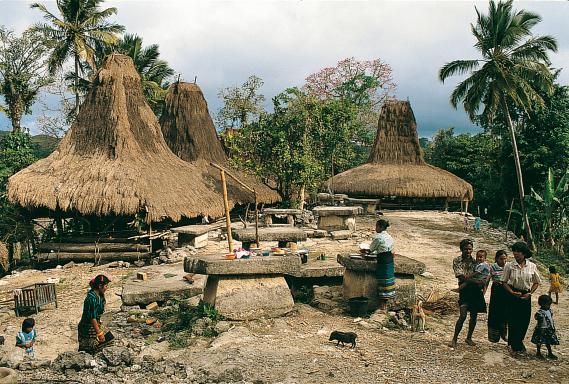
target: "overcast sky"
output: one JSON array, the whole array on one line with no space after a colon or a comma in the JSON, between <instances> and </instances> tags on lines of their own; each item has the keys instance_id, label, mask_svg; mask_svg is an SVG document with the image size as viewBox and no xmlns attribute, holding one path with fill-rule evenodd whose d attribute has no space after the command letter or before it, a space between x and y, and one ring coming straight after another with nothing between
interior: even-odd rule
<instances>
[{"instance_id":1,"label":"overcast sky","mask_svg":"<svg viewBox=\"0 0 569 384\"><path fill-rule=\"evenodd\" d=\"M444 63L456 59L477 58L469 25L475 20L475 6L486 12L488 2L457 1L245 1L130 0L108 0L102 5L118 7L118 15L113 19L126 27L127 32L142 35L145 44L159 43L162 57L186 80L193 81L195 75L209 104L210 112L217 112L221 104L217 96L219 88L240 84L251 74L261 77L265 83L262 89L269 105L271 98L288 87L303 85L306 76L326 66L333 66L341 59L352 56L359 60L380 58L391 66L397 86L396 97L403 99L409 98L416 116L420 136L432 136L438 129L454 126L458 132L475 132L479 129L472 125L462 110L455 111L448 102L449 95L459 78L443 85L437 79L438 70ZM558 40L559 52L551 55L553 66L559 68L569 65L569 1L520 1L514 4L514 8L531 10L542 16L543 20L535 29L536 34L552 34ZM40 19L40 12L29 8L29 0L0 0L0 24L20 32ZM569 68L561 72L559 82L569 85ZM34 130L34 116L25 116L24 125ZM6 117L0 117L0 129L8 130L10 125ZM38 0L54 11L56 2Z\"/></svg>"}]
</instances>

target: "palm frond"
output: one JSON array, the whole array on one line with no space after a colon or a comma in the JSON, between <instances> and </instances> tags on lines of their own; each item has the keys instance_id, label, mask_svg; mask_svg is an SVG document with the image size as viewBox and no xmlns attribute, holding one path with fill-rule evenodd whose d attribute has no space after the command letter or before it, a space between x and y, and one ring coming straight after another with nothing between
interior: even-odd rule
<instances>
[{"instance_id":1,"label":"palm frond","mask_svg":"<svg viewBox=\"0 0 569 384\"><path fill-rule=\"evenodd\" d=\"M456 60L451 62L447 63L440 69L439 74L439 79L443 82L449 77L455 75L461 75L466 73L470 73L479 67L479 60Z\"/></svg>"}]
</instances>

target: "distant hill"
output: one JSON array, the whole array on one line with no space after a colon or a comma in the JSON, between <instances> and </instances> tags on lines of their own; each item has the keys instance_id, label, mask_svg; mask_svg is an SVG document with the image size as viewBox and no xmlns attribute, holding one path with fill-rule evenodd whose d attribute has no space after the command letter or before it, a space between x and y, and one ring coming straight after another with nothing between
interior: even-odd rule
<instances>
[{"instance_id":1,"label":"distant hill","mask_svg":"<svg viewBox=\"0 0 569 384\"><path fill-rule=\"evenodd\" d=\"M32 136L32 142L34 146L34 150L35 154L38 158L44 158L53 152L59 143L61 139L54 137L42 134L38 135ZM10 131L0 131L0 139L6 135L10 133Z\"/></svg>"}]
</instances>

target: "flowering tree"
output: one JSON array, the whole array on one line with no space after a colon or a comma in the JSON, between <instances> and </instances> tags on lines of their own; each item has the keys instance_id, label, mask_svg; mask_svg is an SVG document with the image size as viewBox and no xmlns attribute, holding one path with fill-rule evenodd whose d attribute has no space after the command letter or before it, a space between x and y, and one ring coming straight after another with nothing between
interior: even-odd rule
<instances>
[{"instance_id":1,"label":"flowering tree","mask_svg":"<svg viewBox=\"0 0 569 384\"><path fill-rule=\"evenodd\" d=\"M383 102L395 89L396 85L393 80L391 67L380 59L358 61L353 57L340 60L335 67L326 67L315 73L308 76L304 88L309 94L322 100L347 98L360 106L369 105L374 109L378 108Z\"/></svg>"}]
</instances>

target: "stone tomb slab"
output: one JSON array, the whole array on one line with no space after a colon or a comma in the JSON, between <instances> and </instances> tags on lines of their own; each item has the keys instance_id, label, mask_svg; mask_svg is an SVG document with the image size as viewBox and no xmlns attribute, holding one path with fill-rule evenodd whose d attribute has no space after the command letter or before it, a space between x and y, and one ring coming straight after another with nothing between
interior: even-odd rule
<instances>
[{"instance_id":1,"label":"stone tomb slab","mask_svg":"<svg viewBox=\"0 0 569 384\"><path fill-rule=\"evenodd\" d=\"M178 234L178 247L182 247L186 245L190 245L196 248L202 248L208 245L208 236L209 232L218 229L222 227L222 224L216 224L202 225L190 225L172 228L171 232Z\"/></svg>"},{"instance_id":2,"label":"stone tomb slab","mask_svg":"<svg viewBox=\"0 0 569 384\"><path fill-rule=\"evenodd\" d=\"M215 307L220 314L229 319L242 321L258 319L262 317L269 318L278 317L284 315L292 310L294 306L293 298L284 276L269 276L255 275L255 277L245 276L208 276L208 278L204 294L204 301Z\"/></svg>"},{"instance_id":3,"label":"stone tomb slab","mask_svg":"<svg viewBox=\"0 0 569 384\"><path fill-rule=\"evenodd\" d=\"M179 264L171 266L150 266L142 268L139 271L146 274L149 279L144 281L135 279L129 280L123 285L121 297L123 304L129 306L140 305L144 306L153 302L164 302L174 297L187 298L203 293L206 277L202 275L194 275L192 284L183 278L186 274Z\"/></svg>"},{"instance_id":4,"label":"stone tomb slab","mask_svg":"<svg viewBox=\"0 0 569 384\"><path fill-rule=\"evenodd\" d=\"M207 280L204 292L204 301L215 307L222 316L234 320L250 320L265 317L276 317L281 316L292 310L294 303L291 292L283 275L299 274L301 262L299 256L258 256L247 259L225 260L222 255L188 256L184 261L184 271L189 272L207 274Z\"/></svg>"},{"instance_id":5,"label":"stone tomb slab","mask_svg":"<svg viewBox=\"0 0 569 384\"><path fill-rule=\"evenodd\" d=\"M318 206L313 209L313 213L318 217L318 224L317 222L318 229L330 231L347 230L356 231L356 222L355 217L362 212L362 208L358 206L356 207L346 207Z\"/></svg>"},{"instance_id":6,"label":"stone tomb slab","mask_svg":"<svg viewBox=\"0 0 569 384\"><path fill-rule=\"evenodd\" d=\"M270 227L273 223L273 216L277 215L280 216L286 216L288 225L294 226L295 222L295 217L303 214L303 210L297 209L286 209L270 208L266 208L262 210L264 217L265 224Z\"/></svg>"},{"instance_id":7,"label":"stone tomb slab","mask_svg":"<svg viewBox=\"0 0 569 384\"><path fill-rule=\"evenodd\" d=\"M280 248L281 247L286 247L288 243L292 242L296 243L308 239L306 234L301 228L292 227L286 226L288 227L264 227L258 228L259 237L259 241L277 241ZM233 238L238 241L241 241L244 249L249 249L251 244L255 242L255 228L248 228L246 229L238 229L232 230Z\"/></svg>"},{"instance_id":8,"label":"stone tomb slab","mask_svg":"<svg viewBox=\"0 0 569 384\"><path fill-rule=\"evenodd\" d=\"M350 198L346 198L346 204L350 206L358 206L362 208L361 214L375 214L379 205L380 200L376 199L364 199Z\"/></svg>"},{"instance_id":9,"label":"stone tomb slab","mask_svg":"<svg viewBox=\"0 0 569 384\"><path fill-rule=\"evenodd\" d=\"M292 256L257 256L246 259L225 260L222 255L216 254L211 255L189 256L184 259L184 271L186 272L207 275L273 275L277 274L282 275L286 274L291 275L298 274L301 264L300 258L296 255Z\"/></svg>"},{"instance_id":10,"label":"stone tomb slab","mask_svg":"<svg viewBox=\"0 0 569 384\"><path fill-rule=\"evenodd\" d=\"M337 257L337 262L345 267L343 278L343 293L346 300L353 297L368 297L369 301L368 306L368 310L374 310L378 308L379 304L379 298L377 292L377 285L376 270L377 262L359 259L351 259L349 254L339 254ZM415 274L425 273L426 267L424 263L402 255L395 254L394 257L396 285L396 297L388 302L388 309L395 310L410 308L415 304L416 294Z\"/></svg>"}]
</instances>

